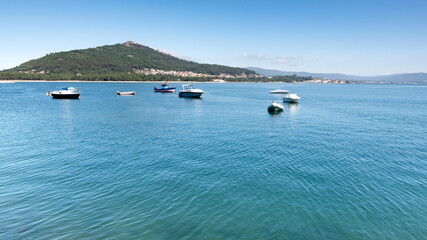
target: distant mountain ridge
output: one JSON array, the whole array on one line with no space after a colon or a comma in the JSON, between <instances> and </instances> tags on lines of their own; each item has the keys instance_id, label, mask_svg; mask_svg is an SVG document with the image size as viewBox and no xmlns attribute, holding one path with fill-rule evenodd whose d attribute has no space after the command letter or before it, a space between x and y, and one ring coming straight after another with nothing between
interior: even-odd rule
<instances>
[{"instance_id":1,"label":"distant mountain ridge","mask_svg":"<svg viewBox=\"0 0 427 240\"><path fill-rule=\"evenodd\" d=\"M254 71L261 75L269 76L296 75L302 77L307 76L311 76L314 78L322 78L342 80L357 81L387 82L396 83L420 83L427 84L427 73L405 73L388 75L372 76L363 76L349 75L337 73L321 73L299 72L283 71L253 67L247 67L247 69Z\"/></svg>"},{"instance_id":2,"label":"distant mountain ridge","mask_svg":"<svg viewBox=\"0 0 427 240\"><path fill-rule=\"evenodd\" d=\"M194 62L181 59L140 44L130 41L121 44L107 45L93 48L53 53L37 59L31 60L11 69L5 70L2 72L17 72L47 74L47 73L56 74L100 74L123 73L132 73L137 69L155 69L164 70L187 71L214 75L223 74L237 75L246 74L255 74L255 72L244 68L237 68L214 64L201 64Z\"/></svg>"}]
</instances>

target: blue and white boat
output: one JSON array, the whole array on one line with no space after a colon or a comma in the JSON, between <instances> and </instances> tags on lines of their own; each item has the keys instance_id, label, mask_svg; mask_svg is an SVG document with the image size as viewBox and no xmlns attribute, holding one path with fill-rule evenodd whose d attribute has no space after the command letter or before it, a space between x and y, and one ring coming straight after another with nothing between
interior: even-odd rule
<instances>
[{"instance_id":1,"label":"blue and white boat","mask_svg":"<svg viewBox=\"0 0 427 240\"><path fill-rule=\"evenodd\" d=\"M53 98L60 99L78 99L80 95L80 90L72 87L71 87L62 88L62 89L58 91L52 91L47 93L47 95L51 95Z\"/></svg>"},{"instance_id":2,"label":"blue and white boat","mask_svg":"<svg viewBox=\"0 0 427 240\"><path fill-rule=\"evenodd\" d=\"M171 86L170 87L168 83L163 83L165 84L161 84L160 88L156 87L154 87L154 91L157 92L175 92L176 87Z\"/></svg>"}]
</instances>

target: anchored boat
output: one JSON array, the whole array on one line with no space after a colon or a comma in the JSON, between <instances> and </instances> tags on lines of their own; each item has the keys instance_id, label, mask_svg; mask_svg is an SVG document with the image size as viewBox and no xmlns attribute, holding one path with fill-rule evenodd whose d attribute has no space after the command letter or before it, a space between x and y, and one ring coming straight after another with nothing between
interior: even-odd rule
<instances>
[{"instance_id":1,"label":"anchored boat","mask_svg":"<svg viewBox=\"0 0 427 240\"><path fill-rule=\"evenodd\" d=\"M286 94L283 98L283 102L292 103L298 103L298 102L300 99L300 97L296 94Z\"/></svg>"},{"instance_id":2,"label":"anchored boat","mask_svg":"<svg viewBox=\"0 0 427 240\"><path fill-rule=\"evenodd\" d=\"M117 91L117 94L120 95L135 95L136 92L134 91L125 92L121 92Z\"/></svg>"},{"instance_id":3,"label":"anchored boat","mask_svg":"<svg viewBox=\"0 0 427 240\"><path fill-rule=\"evenodd\" d=\"M288 94L289 92L289 90L286 90L278 89L276 90L270 91L270 94Z\"/></svg>"},{"instance_id":4,"label":"anchored boat","mask_svg":"<svg viewBox=\"0 0 427 240\"><path fill-rule=\"evenodd\" d=\"M276 103L278 102L273 101L268 108L268 111L271 112L279 112L284 110L284 106L280 104Z\"/></svg>"},{"instance_id":5,"label":"anchored boat","mask_svg":"<svg viewBox=\"0 0 427 240\"><path fill-rule=\"evenodd\" d=\"M200 89L196 89L195 90L194 85L188 84L184 85L182 85L182 90L179 91L179 97L196 98L200 98L204 91Z\"/></svg>"},{"instance_id":6,"label":"anchored boat","mask_svg":"<svg viewBox=\"0 0 427 240\"><path fill-rule=\"evenodd\" d=\"M80 90L73 87L67 87L62 89L58 91L52 91L47 93L47 95L51 95L53 98L58 99L78 99L80 95Z\"/></svg>"},{"instance_id":7,"label":"anchored boat","mask_svg":"<svg viewBox=\"0 0 427 240\"><path fill-rule=\"evenodd\" d=\"M176 87L172 86L168 86L170 85L167 83L163 83L165 84L161 84L160 88L156 87L154 87L154 91L157 92L175 92Z\"/></svg>"}]
</instances>

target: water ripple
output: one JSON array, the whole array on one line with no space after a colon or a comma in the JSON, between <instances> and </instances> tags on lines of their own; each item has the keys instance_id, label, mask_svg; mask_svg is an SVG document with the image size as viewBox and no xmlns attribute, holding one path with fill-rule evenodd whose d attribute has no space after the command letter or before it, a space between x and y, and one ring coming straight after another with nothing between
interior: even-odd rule
<instances>
[{"instance_id":1,"label":"water ripple","mask_svg":"<svg viewBox=\"0 0 427 240\"><path fill-rule=\"evenodd\" d=\"M280 239L424 239L427 212L426 189L427 130L425 126L427 99L426 88L386 85L377 88L371 85L244 84L197 84L207 93L201 100L181 99L175 94L154 94L151 88L156 84L128 83L76 83L84 93L79 101L55 101L41 93L57 88L58 83L14 83L0 86L0 136L0 239ZM265 109L272 99L269 90L279 88L289 89L302 97L300 105L285 104L284 113L272 116ZM139 94L125 99L114 94L117 88L135 90ZM396 101L396 91L413 97L404 102Z\"/></svg>"}]
</instances>

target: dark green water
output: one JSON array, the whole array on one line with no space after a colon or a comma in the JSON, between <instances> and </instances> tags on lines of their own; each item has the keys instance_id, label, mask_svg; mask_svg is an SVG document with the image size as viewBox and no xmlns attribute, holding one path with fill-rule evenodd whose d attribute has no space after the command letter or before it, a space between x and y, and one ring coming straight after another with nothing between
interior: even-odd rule
<instances>
[{"instance_id":1,"label":"dark green water","mask_svg":"<svg viewBox=\"0 0 427 240\"><path fill-rule=\"evenodd\" d=\"M0 239L427 239L427 86L413 85L337 85L315 84L195 84L206 92L201 99L183 99L174 94L153 93L153 87L159 84L139 83L14 83L0 85ZM285 106L285 111L278 115L270 115L266 110L272 98L268 92L277 88L288 89L302 97L300 104ZM55 100L44 93L66 86L80 87L82 94L80 100ZM116 96L115 91L136 90L136 96Z\"/></svg>"}]
</instances>

